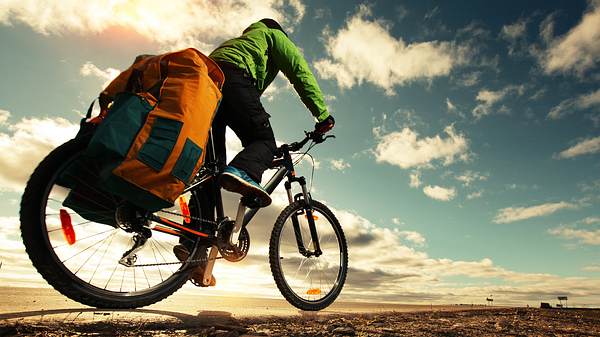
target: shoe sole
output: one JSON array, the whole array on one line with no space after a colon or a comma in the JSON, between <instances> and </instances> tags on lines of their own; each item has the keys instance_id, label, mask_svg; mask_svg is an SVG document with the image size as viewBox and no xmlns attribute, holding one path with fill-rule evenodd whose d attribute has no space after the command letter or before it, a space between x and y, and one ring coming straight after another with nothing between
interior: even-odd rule
<instances>
[{"instance_id":1,"label":"shoe sole","mask_svg":"<svg viewBox=\"0 0 600 337\"><path fill-rule=\"evenodd\" d=\"M225 172L221 174L220 183L223 188L228 191L238 193L244 196L248 196L249 195L257 197L261 202L261 207L265 207L271 204L272 200L270 196L265 192L259 189L253 185L238 177L236 175Z\"/></svg>"}]
</instances>

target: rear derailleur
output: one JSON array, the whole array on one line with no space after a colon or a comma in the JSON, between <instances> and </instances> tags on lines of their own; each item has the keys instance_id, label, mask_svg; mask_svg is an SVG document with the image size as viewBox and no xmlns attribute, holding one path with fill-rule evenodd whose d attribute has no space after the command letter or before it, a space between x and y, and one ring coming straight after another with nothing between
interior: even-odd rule
<instances>
[{"instance_id":1,"label":"rear derailleur","mask_svg":"<svg viewBox=\"0 0 600 337\"><path fill-rule=\"evenodd\" d=\"M129 204L126 203L116 208L115 219L118 227L129 233L134 233L132 238L133 246L123 254L121 259L119 261L120 264L128 267L133 267L137 261L137 257L136 253L143 248L147 241L152 235L151 231L148 227L149 222L143 211L138 210L137 208Z\"/></svg>"}]
</instances>

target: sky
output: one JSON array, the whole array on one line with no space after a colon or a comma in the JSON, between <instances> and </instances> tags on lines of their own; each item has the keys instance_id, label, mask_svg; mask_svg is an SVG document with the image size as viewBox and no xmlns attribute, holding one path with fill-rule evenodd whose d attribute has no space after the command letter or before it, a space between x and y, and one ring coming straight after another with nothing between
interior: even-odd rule
<instances>
[{"instance_id":1,"label":"sky","mask_svg":"<svg viewBox=\"0 0 600 337\"><path fill-rule=\"evenodd\" d=\"M313 153L317 161L312 195L334 209L348 237L351 269L341 299L414 303L482 303L492 294L497 304L538 305L540 301L556 302L556 295L568 295L571 305L600 306L600 13L600 1L465 1L461 2L405 1L216 0L84 1L10 0L0 3L0 197L0 255L0 286L46 286L26 258L18 229L18 206L25 182L37 164L49 151L75 135L82 112L112 78L129 66L137 54L160 53L192 46L207 54L221 42L238 35L247 25L267 16L280 21L305 56L320 85L332 115L336 118L335 140L318 146ZM315 122L285 78L281 74L261 98L279 142L298 140ZM250 259L239 264L217 264L215 274L220 283L209 293L278 296L265 259ZM279 192L273 205L261 211L249 228L253 241L252 254L263 257L272 222L286 203ZM227 141L232 154L241 147L231 132ZM310 176L310 166L305 164L299 172ZM236 197L226 195L231 210ZM209 292L188 287L184 291Z\"/></svg>"}]
</instances>

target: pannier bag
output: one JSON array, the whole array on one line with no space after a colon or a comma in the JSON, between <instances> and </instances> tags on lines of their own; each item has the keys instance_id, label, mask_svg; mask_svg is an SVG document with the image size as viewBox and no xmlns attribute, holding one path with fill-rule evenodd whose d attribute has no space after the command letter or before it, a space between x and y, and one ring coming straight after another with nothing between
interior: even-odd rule
<instances>
[{"instance_id":1,"label":"pannier bag","mask_svg":"<svg viewBox=\"0 0 600 337\"><path fill-rule=\"evenodd\" d=\"M103 100L113 101L92 136L83 156L95 163L99 180L97 185L105 191L147 210L152 211L173 206L174 202L201 167L206 153L205 149L211 124L222 96L220 91L224 80L223 73L213 61L195 49L188 49L156 56L139 56L129 69L123 72L107 86L100 96L102 106ZM76 205L66 205L76 210Z\"/></svg>"}]
</instances>

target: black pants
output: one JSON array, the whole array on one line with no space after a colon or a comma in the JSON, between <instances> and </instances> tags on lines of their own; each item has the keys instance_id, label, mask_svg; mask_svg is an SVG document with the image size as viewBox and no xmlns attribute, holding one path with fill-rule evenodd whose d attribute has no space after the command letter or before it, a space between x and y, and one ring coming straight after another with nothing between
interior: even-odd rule
<instances>
[{"instance_id":1,"label":"black pants","mask_svg":"<svg viewBox=\"0 0 600 337\"><path fill-rule=\"evenodd\" d=\"M244 148L229 164L246 172L251 178L260 183L264 171L271 165L276 149L275 137L269 121L270 116L263 107L260 101L260 94L254 84L254 79L243 70L233 65L225 63L218 63L225 75L225 82L223 88L223 97L219 108L212 125L215 150L217 157L223 166L226 162L225 131L226 126L230 127L240 139Z\"/></svg>"}]
</instances>

